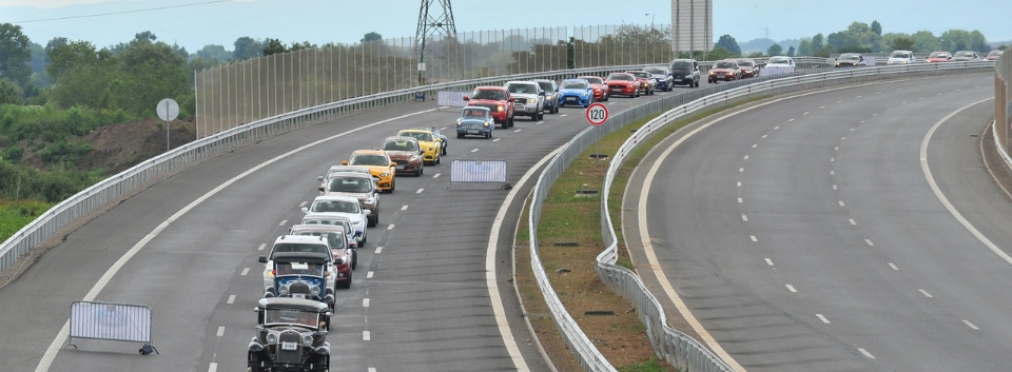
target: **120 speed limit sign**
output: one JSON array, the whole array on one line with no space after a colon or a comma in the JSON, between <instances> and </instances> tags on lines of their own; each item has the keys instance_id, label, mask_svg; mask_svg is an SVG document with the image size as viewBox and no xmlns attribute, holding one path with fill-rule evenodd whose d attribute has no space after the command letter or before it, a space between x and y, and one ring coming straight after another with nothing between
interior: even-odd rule
<instances>
[{"instance_id":1,"label":"120 speed limit sign","mask_svg":"<svg viewBox=\"0 0 1012 372\"><path fill-rule=\"evenodd\" d=\"M609 114L607 107L601 103L594 103L587 108L586 113L586 118L589 123L594 126L601 126L608 120Z\"/></svg>"}]
</instances>

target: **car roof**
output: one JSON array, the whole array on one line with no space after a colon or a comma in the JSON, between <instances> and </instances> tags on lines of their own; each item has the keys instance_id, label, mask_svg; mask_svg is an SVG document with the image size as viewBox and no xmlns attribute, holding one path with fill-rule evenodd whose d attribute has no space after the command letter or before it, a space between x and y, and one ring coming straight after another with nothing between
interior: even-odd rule
<instances>
[{"instance_id":1,"label":"car roof","mask_svg":"<svg viewBox=\"0 0 1012 372\"><path fill-rule=\"evenodd\" d=\"M384 139L384 142L393 140L396 141L413 141L417 142L417 139L413 137L407 136L389 136Z\"/></svg>"},{"instance_id":2,"label":"car roof","mask_svg":"<svg viewBox=\"0 0 1012 372\"><path fill-rule=\"evenodd\" d=\"M489 108L480 106L467 106L462 109L469 110L473 110L488 111L492 111Z\"/></svg>"},{"instance_id":3,"label":"car roof","mask_svg":"<svg viewBox=\"0 0 1012 372\"><path fill-rule=\"evenodd\" d=\"M505 91L507 90L503 87L499 86L479 86L473 89L478 90L494 90Z\"/></svg>"},{"instance_id":4,"label":"car roof","mask_svg":"<svg viewBox=\"0 0 1012 372\"><path fill-rule=\"evenodd\" d=\"M349 216L342 214L337 214L330 212L310 212L303 216L303 220L311 220L315 219L326 220L343 220L351 223L351 219Z\"/></svg>"},{"instance_id":5,"label":"car roof","mask_svg":"<svg viewBox=\"0 0 1012 372\"><path fill-rule=\"evenodd\" d=\"M324 232L343 233L345 232L343 226L337 225L308 224L307 224L298 224L291 227L290 232Z\"/></svg>"},{"instance_id":6,"label":"car roof","mask_svg":"<svg viewBox=\"0 0 1012 372\"><path fill-rule=\"evenodd\" d=\"M282 235L275 239L275 244L282 243L298 243L319 244L321 243L326 244L322 237L309 236Z\"/></svg>"},{"instance_id":7,"label":"car roof","mask_svg":"<svg viewBox=\"0 0 1012 372\"><path fill-rule=\"evenodd\" d=\"M356 197L344 195L318 195L313 201L314 203L318 201L353 201L357 203L359 201Z\"/></svg>"},{"instance_id":8,"label":"car roof","mask_svg":"<svg viewBox=\"0 0 1012 372\"><path fill-rule=\"evenodd\" d=\"M268 297L258 300L257 307L260 309L294 309L306 311L313 311L322 313L329 311L329 305L322 302L313 300L287 297Z\"/></svg>"},{"instance_id":9,"label":"car roof","mask_svg":"<svg viewBox=\"0 0 1012 372\"><path fill-rule=\"evenodd\" d=\"M333 165L329 168L328 173L345 172L365 173L369 173L368 167L361 166L343 165Z\"/></svg>"},{"instance_id":10,"label":"car roof","mask_svg":"<svg viewBox=\"0 0 1012 372\"><path fill-rule=\"evenodd\" d=\"M353 151L352 155L360 154L375 155L386 155L386 152L381 150L365 149L360 149L362 150L357 150Z\"/></svg>"},{"instance_id":11,"label":"car roof","mask_svg":"<svg viewBox=\"0 0 1012 372\"><path fill-rule=\"evenodd\" d=\"M374 177L369 173L367 172L357 171L348 171L340 170L342 171L330 172L326 178L327 179L338 177L351 177L366 178L370 178Z\"/></svg>"},{"instance_id":12,"label":"car roof","mask_svg":"<svg viewBox=\"0 0 1012 372\"><path fill-rule=\"evenodd\" d=\"M398 133L413 132L423 132L432 134L433 130L430 128L412 128L410 129L404 129L399 131Z\"/></svg>"}]
</instances>

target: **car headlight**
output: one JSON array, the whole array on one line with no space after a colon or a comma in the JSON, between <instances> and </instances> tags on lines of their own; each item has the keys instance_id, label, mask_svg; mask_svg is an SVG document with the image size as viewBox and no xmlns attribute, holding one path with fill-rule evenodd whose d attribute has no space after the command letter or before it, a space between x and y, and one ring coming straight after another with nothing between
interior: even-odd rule
<instances>
[{"instance_id":1,"label":"car headlight","mask_svg":"<svg viewBox=\"0 0 1012 372\"><path fill-rule=\"evenodd\" d=\"M361 225L364 223L360 220L357 220L353 222L353 225Z\"/></svg>"},{"instance_id":2,"label":"car headlight","mask_svg":"<svg viewBox=\"0 0 1012 372\"><path fill-rule=\"evenodd\" d=\"M273 345L277 344L279 336L277 333L272 332L267 334L266 339L268 344Z\"/></svg>"},{"instance_id":3,"label":"car headlight","mask_svg":"<svg viewBox=\"0 0 1012 372\"><path fill-rule=\"evenodd\" d=\"M374 197L370 197L365 200L365 204L373 204L375 203L375 199Z\"/></svg>"},{"instance_id":4,"label":"car headlight","mask_svg":"<svg viewBox=\"0 0 1012 372\"><path fill-rule=\"evenodd\" d=\"M547 95L546 94L545 99L550 100L554 97L551 95Z\"/></svg>"},{"instance_id":5,"label":"car headlight","mask_svg":"<svg viewBox=\"0 0 1012 372\"><path fill-rule=\"evenodd\" d=\"M314 296L318 296L320 292L320 288L314 286L311 290L312 295Z\"/></svg>"},{"instance_id":6,"label":"car headlight","mask_svg":"<svg viewBox=\"0 0 1012 372\"><path fill-rule=\"evenodd\" d=\"M420 158L419 157L418 155L414 155L408 160L411 161L416 161Z\"/></svg>"},{"instance_id":7,"label":"car headlight","mask_svg":"<svg viewBox=\"0 0 1012 372\"><path fill-rule=\"evenodd\" d=\"M460 120L459 119L456 123L457 126L461 126L462 125L462 121Z\"/></svg>"},{"instance_id":8,"label":"car headlight","mask_svg":"<svg viewBox=\"0 0 1012 372\"><path fill-rule=\"evenodd\" d=\"M710 71L709 74L711 75L715 75L715 71Z\"/></svg>"},{"instance_id":9,"label":"car headlight","mask_svg":"<svg viewBox=\"0 0 1012 372\"><path fill-rule=\"evenodd\" d=\"M287 295L289 292L289 286L290 285L286 284L279 287L278 291L280 295Z\"/></svg>"},{"instance_id":10,"label":"car headlight","mask_svg":"<svg viewBox=\"0 0 1012 372\"><path fill-rule=\"evenodd\" d=\"M308 334L306 334L302 336L302 341L303 345L307 346L311 346L313 342L313 338L312 335Z\"/></svg>"},{"instance_id":11,"label":"car headlight","mask_svg":"<svg viewBox=\"0 0 1012 372\"><path fill-rule=\"evenodd\" d=\"M586 97L587 93L588 92L581 92L580 95L582 97Z\"/></svg>"},{"instance_id":12,"label":"car headlight","mask_svg":"<svg viewBox=\"0 0 1012 372\"><path fill-rule=\"evenodd\" d=\"M502 105L498 105L497 108L497 112L503 112L504 110L504 106Z\"/></svg>"},{"instance_id":13,"label":"car headlight","mask_svg":"<svg viewBox=\"0 0 1012 372\"><path fill-rule=\"evenodd\" d=\"M487 127L489 126L489 124L486 120L486 122L484 122L484 126Z\"/></svg>"}]
</instances>

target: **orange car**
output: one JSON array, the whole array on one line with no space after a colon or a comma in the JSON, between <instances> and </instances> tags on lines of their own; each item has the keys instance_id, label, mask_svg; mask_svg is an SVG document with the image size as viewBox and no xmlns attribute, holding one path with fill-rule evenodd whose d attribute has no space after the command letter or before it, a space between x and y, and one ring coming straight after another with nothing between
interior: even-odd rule
<instances>
[{"instance_id":1,"label":"orange car","mask_svg":"<svg viewBox=\"0 0 1012 372\"><path fill-rule=\"evenodd\" d=\"M395 181L396 163L392 161L386 151L380 150L355 150L347 161L342 161L342 165L347 165L364 166L368 167L371 174L376 180L376 185L378 189L388 192L393 192L395 188Z\"/></svg>"}]
</instances>

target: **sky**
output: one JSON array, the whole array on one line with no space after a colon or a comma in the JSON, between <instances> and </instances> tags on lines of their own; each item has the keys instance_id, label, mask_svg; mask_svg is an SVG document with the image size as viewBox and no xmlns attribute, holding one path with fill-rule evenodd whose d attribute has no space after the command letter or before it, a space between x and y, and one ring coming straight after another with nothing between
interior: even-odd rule
<instances>
[{"instance_id":1,"label":"sky","mask_svg":"<svg viewBox=\"0 0 1012 372\"><path fill-rule=\"evenodd\" d=\"M414 38L421 0L29 0L0 0L0 23L12 23L22 26L22 32L34 42L44 45L55 37L88 41L100 48L130 41L137 32L152 31L161 41L182 46L192 53L209 44L221 45L232 51L235 39L246 36L256 39L275 38L286 43L308 41L313 44L358 42L366 33L377 32L385 38ZM1012 40L1012 27L1008 22L1009 0L920 0L915 8L905 1L862 0L838 1L810 0L779 0L773 1L713 0L713 38L728 34L741 43L766 36L777 41L810 37L818 33L827 34L843 30L854 21L868 23L877 20L885 32L909 33L927 29L937 36L949 29L980 30L990 42ZM664 0L584 0L585 6L575 6L569 1L528 1L454 0L452 5L457 30L462 32L527 28L637 24L668 25L671 21L671 1Z\"/></svg>"}]
</instances>

